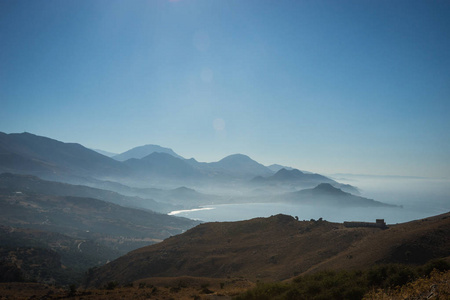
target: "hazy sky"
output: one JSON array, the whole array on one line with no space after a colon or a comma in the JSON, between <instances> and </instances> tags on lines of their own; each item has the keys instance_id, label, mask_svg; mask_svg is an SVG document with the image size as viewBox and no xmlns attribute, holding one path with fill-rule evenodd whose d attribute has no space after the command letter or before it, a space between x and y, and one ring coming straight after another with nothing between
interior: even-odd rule
<instances>
[{"instance_id":1,"label":"hazy sky","mask_svg":"<svg viewBox=\"0 0 450 300\"><path fill-rule=\"evenodd\" d=\"M97 1L1 0L0 8L0 131L9 133L25 131L67 142L78 142L85 146L119 153L142 144L156 144L171 148L182 156L203 161L216 161L229 154L243 153L264 164L278 163L322 173L352 173L450 177L450 1L429 0L425 1L331 1L197 0Z\"/></svg>"}]
</instances>

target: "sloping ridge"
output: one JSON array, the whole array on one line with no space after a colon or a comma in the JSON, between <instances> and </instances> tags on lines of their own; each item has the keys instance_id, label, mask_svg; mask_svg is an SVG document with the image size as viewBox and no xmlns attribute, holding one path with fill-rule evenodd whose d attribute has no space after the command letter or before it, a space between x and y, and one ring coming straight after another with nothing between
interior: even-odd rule
<instances>
[{"instance_id":1,"label":"sloping ridge","mask_svg":"<svg viewBox=\"0 0 450 300\"><path fill-rule=\"evenodd\" d=\"M87 198L92 198L120 205L134 208L139 207L153 210L154 211L164 211L166 206L151 199L145 199L137 197L127 196L108 190L101 189L80 185L75 185L51 181L43 180L38 177L30 175L23 175L7 173L2 173L0 176L0 190L11 190L23 192L29 192L48 195L63 196L69 196Z\"/></svg>"},{"instance_id":2,"label":"sloping ridge","mask_svg":"<svg viewBox=\"0 0 450 300\"><path fill-rule=\"evenodd\" d=\"M226 157L217 162L209 163L209 167L214 169L218 171L222 170L227 172L236 176L240 176L244 177L261 175L266 176L274 174L270 169L252 159L246 155L240 154L234 154Z\"/></svg>"},{"instance_id":3,"label":"sloping ridge","mask_svg":"<svg viewBox=\"0 0 450 300\"><path fill-rule=\"evenodd\" d=\"M322 183L311 189L306 189L299 191L286 194L281 197L284 201L300 204L323 205L345 207L397 207L397 206L354 195L343 191L340 189L335 187L328 183Z\"/></svg>"},{"instance_id":4,"label":"sloping ridge","mask_svg":"<svg viewBox=\"0 0 450 300\"><path fill-rule=\"evenodd\" d=\"M172 178L181 178L185 179L194 178L200 178L203 174L198 170L192 166L183 159L177 158L169 154L165 153L155 152L140 159L132 158L124 162L127 166L131 167L134 171L141 175Z\"/></svg>"},{"instance_id":5,"label":"sloping ridge","mask_svg":"<svg viewBox=\"0 0 450 300\"><path fill-rule=\"evenodd\" d=\"M307 182L326 183L331 183L336 184L337 182L329 178L322 175L318 174L305 173L297 169L293 169L289 170L282 168L275 173L271 176L260 179L258 180L265 182L276 182L280 183L285 182Z\"/></svg>"},{"instance_id":6,"label":"sloping ridge","mask_svg":"<svg viewBox=\"0 0 450 300\"><path fill-rule=\"evenodd\" d=\"M131 149L123 153L112 156L115 160L121 161L125 161L132 158L139 159L144 158L144 157L156 152L157 153L165 153L177 158L182 159L184 158L182 157L169 148L162 147L158 145L149 144L147 145L139 146Z\"/></svg>"},{"instance_id":7,"label":"sloping ridge","mask_svg":"<svg viewBox=\"0 0 450 300\"><path fill-rule=\"evenodd\" d=\"M123 176L128 174L128 168L119 162L75 143L65 143L45 137L34 135L29 133L13 134L0 133L0 172L14 172L19 171L33 174L40 173L58 173L82 175L113 176Z\"/></svg>"},{"instance_id":8,"label":"sloping ridge","mask_svg":"<svg viewBox=\"0 0 450 300\"><path fill-rule=\"evenodd\" d=\"M408 263L418 263L426 259L450 256L450 213L421 221L417 221L393 226L386 230L371 228L346 228L341 224L319 221L297 221L290 216L278 215L267 218L258 218L242 222L210 223L202 224L182 234L168 239L158 244L136 250L92 272L87 279L87 286L101 286L110 281L127 282L150 277L167 277L190 276L223 278L229 276L241 276L253 280L283 280L307 272L323 269L342 269L361 268L380 262L398 262L397 253L403 249L409 249L408 260L399 260ZM439 239L439 243L425 243L429 237L433 239ZM413 248L418 240L423 241L420 247ZM425 251L426 255L418 254L417 251Z\"/></svg>"}]
</instances>

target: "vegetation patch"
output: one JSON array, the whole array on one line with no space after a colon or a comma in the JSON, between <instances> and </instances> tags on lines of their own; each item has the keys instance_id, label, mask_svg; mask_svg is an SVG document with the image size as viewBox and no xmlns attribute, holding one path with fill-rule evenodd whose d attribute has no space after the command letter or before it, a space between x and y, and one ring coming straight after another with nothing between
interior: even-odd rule
<instances>
[{"instance_id":1,"label":"vegetation patch","mask_svg":"<svg viewBox=\"0 0 450 300\"><path fill-rule=\"evenodd\" d=\"M416 286L425 286L428 280L435 280L440 272L448 272L450 265L442 260L437 261L433 261L424 266L419 267L396 264L379 265L363 271L323 271L315 274L300 276L289 282L265 283L258 283L256 287L249 290L236 298L238 300L249 300L296 299L327 300L331 299L342 300L362 299L367 294L373 297L380 295L379 298L366 298L369 299L385 299L380 296L394 293L390 291L396 291L397 294L406 293L412 293ZM413 299L411 298L398 298L401 299ZM415 281L419 282L414 284Z\"/></svg>"}]
</instances>

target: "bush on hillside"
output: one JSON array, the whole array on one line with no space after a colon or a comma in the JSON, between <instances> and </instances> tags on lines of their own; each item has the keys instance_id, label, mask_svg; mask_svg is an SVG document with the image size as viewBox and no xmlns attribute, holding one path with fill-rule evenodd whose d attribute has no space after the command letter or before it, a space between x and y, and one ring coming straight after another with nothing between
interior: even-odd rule
<instances>
[{"instance_id":1,"label":"bush on hillside","mask_svg":"<svg viewBox=\"0 0 450 300\"><path fill-rule=\"evenodd\" d=\"M421 277L428 276L436 272L449 270L450 266L447 262L440 260L438 261L433 261L422 267L394 264L378 265L363 271L324 271L310 275L300 276L296 278L289 283L258 283L256 287L237 297L236 300L258 300L281 299L285 300L296 299L300 300L304 299L319 300L358 300L363 298L368 292L378 290L380 294L387 290L400 289Z\"/></svg>"}]
</instances>

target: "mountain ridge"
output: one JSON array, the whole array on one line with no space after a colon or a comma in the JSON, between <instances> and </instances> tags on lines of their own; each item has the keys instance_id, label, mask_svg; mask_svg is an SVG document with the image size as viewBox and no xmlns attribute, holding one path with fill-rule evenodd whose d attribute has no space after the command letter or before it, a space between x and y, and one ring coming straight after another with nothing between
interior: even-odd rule
<instances>
[{"instance_id":1,"label":"mountain ridge","mask_svg":"<svg viewBox=\"0 0 450 300\"><path fill-rule=\"evenodd\" d=\"M115 160L121 161L125 161L131 158L141 159L142 158L156 152L159 153L166 153L171 155L177 158L184 159L184 158L176 153L170 148L163 147L158 145L150 144L145 144L147 145L138 146L119 154L112 156Z\"/></svg>"},{"instance_id":2,"label":"mountain ridge","mask_svg":"<svg viewBox=\"0 0 450 300\"><path fill-rule=\"evenodd\" d=\"M329 183L321 183L315 187L285 194L286 195L281 196L282 201L286 201L292 203L314 205L323 205L341 207L398 207L398 206L377 201L359 196L354 195L334 186Z\"/></svg>"}]
</instances>

